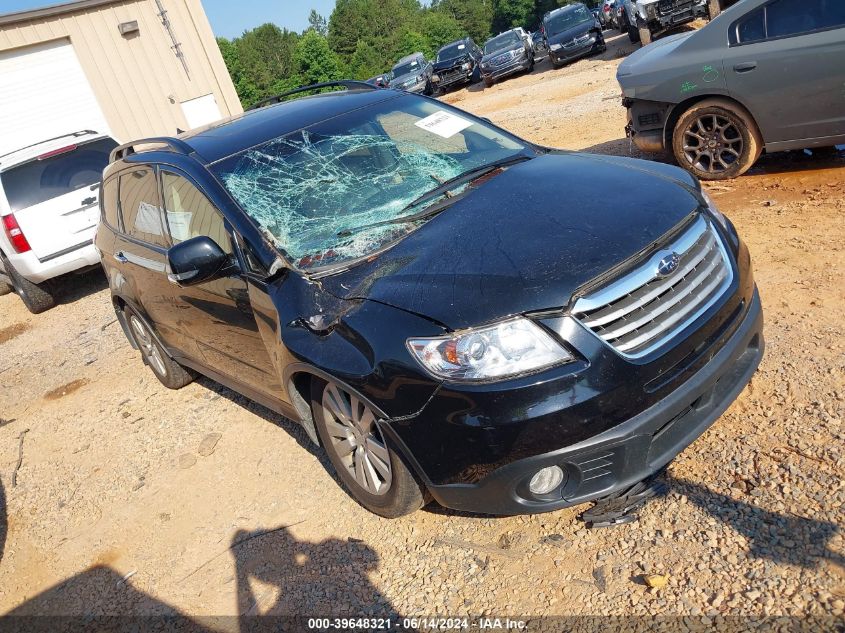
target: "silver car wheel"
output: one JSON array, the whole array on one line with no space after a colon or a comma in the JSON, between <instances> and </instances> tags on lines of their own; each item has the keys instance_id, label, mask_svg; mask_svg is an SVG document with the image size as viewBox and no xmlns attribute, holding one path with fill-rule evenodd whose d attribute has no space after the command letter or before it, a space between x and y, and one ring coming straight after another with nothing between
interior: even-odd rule
<instances>
[{"instance_id":1,"label":"silver car wheel","mask_svg":"<svg viewBox=\"0 0 845 633\"><path fill-rule=\"evenodd\" d=\"M704 172L717 173L729 170L741 159L744 149L744 143L742 134L734 123L726 117L715 114L707 114L693 120L684 132L683 146L684 155L692 166Z\"/></svg>"},{"instance_id":2,"label":"silver car wheel","mask_svg":"<svg viewBox=\"0 0 845 633\"><path fill-rule=\"evenodd\" d=\"M357 398L329 382L323 391L322 404L324 421L332 444L331 448L360 487L370 494L379 496L387 493L391 486L392 474L390 459L382 434L376 423L376 417L371 409Z\"/></svg>"},{"instance_id":3,"label":"silver car wheel","mask_svg":"<svg viewBox=\"0 0 845 633\"><path fill-rule=\"evenodd\" d=\"M146 326L134 315L130 315L130 322L133 332L138 343L142 354L156 373L163 377L167 376L167 371L166 366L159 350Z\"/></svg>"}]
</instances>

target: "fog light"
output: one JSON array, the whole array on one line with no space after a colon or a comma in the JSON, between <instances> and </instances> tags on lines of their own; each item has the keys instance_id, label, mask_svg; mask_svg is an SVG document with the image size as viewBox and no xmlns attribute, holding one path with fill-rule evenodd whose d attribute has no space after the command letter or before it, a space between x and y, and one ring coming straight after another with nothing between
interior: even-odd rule
<instances>
[{"instance_id":1,"label":"fog light","mask_svg":"<svg viewBox=\"0 0 845 633\"><path fill-rule=\"evenodd\" d=\"M532 478L529 483L529 489L532 494L539 495L547 494L556 489L563 481L564 474L561 468L557 466L551 466L539 470Z\"/></svg>"}]
</instances>

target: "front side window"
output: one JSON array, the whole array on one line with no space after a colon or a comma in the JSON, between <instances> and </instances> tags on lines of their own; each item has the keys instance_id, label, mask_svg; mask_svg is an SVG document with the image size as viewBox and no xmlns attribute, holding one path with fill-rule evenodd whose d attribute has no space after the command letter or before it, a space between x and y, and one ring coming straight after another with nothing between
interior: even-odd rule
<instances>
[{"instance_id":1,"label":"front side window","mask_svg":"<svg viewBox=\"0 0 845 633\"><path fill-rule=\"evenodd\" d=\"M208 236L218 244L225 253L233 254L231 242L223 217L217 209L200 190L184 177L167 172L162 172L162 192L166 218L172 242L176 244L198 236Z\"/></svg>"},{"instance_id":2,"label":"front side window","mask_svg":"<svg viewBox=\"0 0 845 633\"><path fill-rule=\"evenodd\" d=\"M43 155L5 171L0 176L4 193L13 212L34 206L49 200L98 184L109 161L109 153L118 145L112 138L103 138L89 142L70 145Z\"/></svg>"},{"instance_id":3,"label":"front side window","mask_svg":"<svg viewBox=\"0 0 845 633\"><path fill-rule=\"evenodd\" d=\"M421 222L404 220L437 200L417 201L445 182L480 168L533 152L522 143L498 129L419 97L406 95L336 117L227 158L212 166L217 176L246 213L275 240L276 245L301 269L339 263L369 254L420 226Z\"/></svg>"},{"instance_id":4,"label":"front side window","mask_svg":"<svg viewBox=\"0 0 845 633\"><path fill-rule=\"evenodd\" d=\"M141 168L121 174L119 184L120 206L125 233L130 236L141 241L164 248L168 246L164 231L161 210L159 206L156 182L153 171L148 168Z\"/></svg>"}]
</instances>

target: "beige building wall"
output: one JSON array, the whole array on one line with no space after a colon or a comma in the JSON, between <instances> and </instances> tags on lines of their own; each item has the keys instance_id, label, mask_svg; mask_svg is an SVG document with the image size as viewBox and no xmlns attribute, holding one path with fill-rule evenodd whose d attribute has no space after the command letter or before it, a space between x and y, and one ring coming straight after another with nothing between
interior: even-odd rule
<instances>
[{"instance_id":1,"label":"beige building wall","mask_svg":"<svg viewBox=\"0 0 845 633\"><path fill-rule=\"evenodd\" d=\"M55 40L69 39L112 131L120 142L156 135L174 135L178 129L189 130L180 103L212 93L223 118L243 111L200 0L160 0L183 52L188 73L177 56L170 38L159 16L156 0L83 0L64 7L0 16L0 52ZM138 21L139 32L124 36L119 33L118 24Z\"/></svg>"}]
</instances>

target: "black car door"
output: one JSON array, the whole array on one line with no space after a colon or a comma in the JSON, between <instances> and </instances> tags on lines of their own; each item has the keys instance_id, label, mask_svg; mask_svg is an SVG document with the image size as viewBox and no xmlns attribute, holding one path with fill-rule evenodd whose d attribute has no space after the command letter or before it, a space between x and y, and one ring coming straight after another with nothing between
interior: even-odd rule
<instances>
[{"instance_id":1,"label":"black car door","mask_svg":"<svg viewBox=\"0 0 845 633\"><path fill-rule=\"evenodd\" d=\"M264 342L260 335L251 303L247 284L239 265L232 268L232 273L222 278L188 287L181 287L171 283L167 289L172 302L180 307L180 327L184 336L192 339L199 356L197 360L208 368L278 399L281 391L280 378L274 369ZM237 263L231 229L221 213L194 181L176 169L162 168L160 178L165 217L171 241L174 245L196 236L209 236Z\"/></svg>"},{"instance_id":2,"label":"black car door","mask_svg":"<svg viewBox=\"0 0 845 633\"><path fill-rule=\"evenodd\" d=\"M152 166L141 165L120 173L117 180L119 208L122 219L122 231L118 233L110 253L110 264L116 267L120 274L119 285L125 285L121 292L124 296L129 297L154 329L171 353L178 356L191 354L190 342L183 339L179 325L178 305L174 307L166 274L166 253L170 243L164 226L155 170Z\"/></svg>"}]
</instances>

